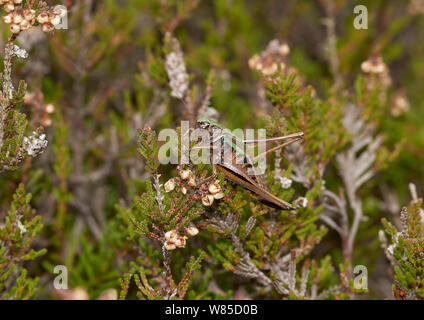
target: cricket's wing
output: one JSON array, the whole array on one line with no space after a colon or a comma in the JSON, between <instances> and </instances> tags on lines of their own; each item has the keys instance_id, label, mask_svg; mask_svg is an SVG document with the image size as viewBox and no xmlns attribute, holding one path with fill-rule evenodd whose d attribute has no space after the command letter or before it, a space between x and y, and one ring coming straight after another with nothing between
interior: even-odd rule
<instances>
[{"instance_id":1,"label":"cricket's wing","mask_svg":"<svg viewBox=\"0 0 424 320\"><path fill-rule=\"evenodd\" d=\"M272 194L264 188L260 188L255 181L236 166L225 162L217 165L217 169L223 173L224 173L225 177L231 181L238 184L247 189L256 195L259 201L271 207L281 210L290 210L294 209L292 205L285 201L279 198Z\"/></svg>"},{"instance_id":2,"label":"cricket's wing","mask_svg":"<svg viewBox=\"0 0 424 320\"><path fill-rule=\"evenodd\" d=\"M266 189L265 183L262 180L260 176L257 172L255 168L255 164L247 153L244 152L244 145L240 141L236 139L230 140L231 137L225 135L224 140L224 147L231 147L231 154L229 151L228 154L231 155L227 159L224 155L223 162L227 164L232 164L231 168L239 168L239 170L245 177L246 175L254 181L252 183L257 185L262 188Z\"/></svg>"}]
</instances>

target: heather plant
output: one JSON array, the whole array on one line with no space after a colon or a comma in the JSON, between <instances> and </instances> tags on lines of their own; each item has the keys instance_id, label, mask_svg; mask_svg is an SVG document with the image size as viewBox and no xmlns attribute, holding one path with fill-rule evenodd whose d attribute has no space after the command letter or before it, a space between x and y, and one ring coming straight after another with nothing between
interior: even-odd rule
<instances>
[{"instance_id":1,"label":"heather plant","mask_svg":"<svg viewBox=\"0 0 424 320\"><path fill-rule=\"evenodd\" d=\"M423 176L423 74L423 0L385 0L361 1L368 8L368 29L355 29L354 1L322 0L318 1L272 0L254 1L136 0L110 1L77 0L66 2L67 10L57 1L1 1L2 64L0 113L0 299L29 298L62 299L422 299L422 209L417 194L422 194ZM207 163L199 163L195 156L183 161L182 153L201 157L200 141L184 141L197 130L199 117L225 129L265 129L267 141L264 173L252 179L260 188L288 204L285 211L268 206L258 192ZM302 137L278 150L277 138L302 132ZM57 266L67 273L67 289L57 288ZM67 29L59 29L67 11ZM358 267L367 269L367 276L357 274ZM173 131L176 143L164 134ZM410 183L416 184L416 192L407 190ZM169 154L159 151L170 146ZM260 147L251 149L258 155Z\"/></svg>"},{"instance_id":2,"label":"heather plant","mask_svg":"<svg viewBox=\"0 0 424 320\"><path fill-rule=\"evenodd\" d=\"M122 217L129 225L128 232L131 239L138 235L144 235L158 243L163 256L162 261L163 278L156 289L149 284L147 277L147 272L142 262L140 267L134 262L129 272L122 281L122 287L121 298L125 298L131 277L135 277L140 297L151 299L171 299L175 297L181 299L185 296L191 276L197 271L205 254L200 250L196 257L191 257L185 266L186 271L179 283L175 283L171 268L171 252L179 248L185 248L188 237L184 234L195 236L199 231L191 222L203 213L203 208L199 200L204 198L204 191L199 189L193 190L198 184L199 179L204 180L204 177L196 177L192 171L180 169L180 177L172 178L164 184L164 189L160 181L158 154L158 143L156 135L148 126L140 134L140 152L147 160L146 166L148 171L153 174L153 183L147 180L145 192L141 196L136 198L132 207L128 209L120 209ZM155 278L160 278L159 271ZM150 264L158 264L154 260Z\"/></svg>"},{"instance_id":3,"label":"heather plant","mask_svg":"<svg viewBox=\"0 0 424 320\"><path fill-rule=\"evenodd\" d=\"M32 195L25 193L24 186L21 184L14 195L11 205L3 224L0 228L1 249L0 250L0 299L34 299L36 296L36 285L39 278L32 278L28 277L27 271L23 266L24 262L36 259L46 253L45 249L39 250L29 249L36 236L40 233L42 226L40 216L34 216L34 212L29 204Z\"/></svg>"},{"instance_id":4,"label":"heather plant","mask_svg":"<svg viewBox=\"0 0 424 320\"><path fill-rule=\"evenodd\" d=\"M51 32L66 14L66 9L58 7L49 8L45 2L31 1L15 1L6 2L2 1L0 5L7 14L3 16L4 23L9 24L12 34L4 46L3 71L1 75L0 122L0 174L7 170L16 170L21 162L28 158L33 158L41 154L46 148L48 143L42 127L35 128L31 135L27 135L28 122L25 114L20 109L25 99L27 85L22 79L16 90L12 76L14 58L25 59L29 58L27 51L15 44L16 38L19 34L38 25L42 26L43 32ZM45 254L46 249L36 250L30 248L36 236L40 233L42 226L40 216L34 216L34 210L30 207L31 194L26 194L22 182L14 193L12 201L0 229L1 246L0 251L0 299L32 299L36 297L36 286L39 278L30 278L24 266L24 262L34 260L41 255Z\"/></svg>"},{"instance_id":5,"label":"heather plant","mask_svg":"<svg viewBox=\"0 0 424 320\"><path fill-rule=\"evenodd\" d=\"M411 184L410 186L413 199L407 207L402 208L398 221L399 229L384 218L383 220L384 232L382 229L379 234L382 247L394 271L393 279L394 277L393 291L395 299L404 299L408 300L423 299L423 281L422 281L424 248L423 239L424 212L421 207L422 203L422 199L417 198L415 185ZM390 236L390 241L387 239L386 234Z\"/></svg>"}]
</instances>

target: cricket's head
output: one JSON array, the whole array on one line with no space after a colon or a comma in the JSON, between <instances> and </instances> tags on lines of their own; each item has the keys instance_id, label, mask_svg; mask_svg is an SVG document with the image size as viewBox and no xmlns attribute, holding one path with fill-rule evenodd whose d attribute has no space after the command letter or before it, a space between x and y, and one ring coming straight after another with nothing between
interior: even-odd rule
<instances>
[{"instance_id":1,"label":"cricket's head","mask_svg":"<svg viewBox=\"0 0 424 320\"><path fill-rule=\"evenodd\" d=\"M205 129L209 128L212 124L212 121L206 118L198 118L197 120L197 124L199 128Z\"/></svg>"},{"instance_id":2,"label":"cricket's head","mask_svg":"<svg viewBox=\"0 0 424 320\"><path fill-rule=\"evenodd\" d=\"M202 129L208 129L212 127L216 127L222 129L221 125L214 121L206 118L198 118L197 121L197 126Z\"/></svg>"}]
</instances>

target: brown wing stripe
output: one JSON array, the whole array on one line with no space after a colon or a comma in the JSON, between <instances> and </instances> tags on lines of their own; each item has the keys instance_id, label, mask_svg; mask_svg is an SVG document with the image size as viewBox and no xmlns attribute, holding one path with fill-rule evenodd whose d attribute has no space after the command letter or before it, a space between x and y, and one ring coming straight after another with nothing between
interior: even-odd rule
<instances>
[{"instance_id":1,"label":"brown wing stripe","mask_svg":"<svg viewBox=\"0 0 424 320\"><path fill-rule=\"evenodd\" d=\"M242 174L239 169L230 164L225 163L223 164L217 165L218 170L222 171L229 180L234 182L238 184L247 189L253 193L259 198L258 200L267 205L278 209L285 210L290 210L294 209L290 204L272 194L266 190L260 188L256 186L254 181L248 177Z\"/></svg>"}]
</instances>

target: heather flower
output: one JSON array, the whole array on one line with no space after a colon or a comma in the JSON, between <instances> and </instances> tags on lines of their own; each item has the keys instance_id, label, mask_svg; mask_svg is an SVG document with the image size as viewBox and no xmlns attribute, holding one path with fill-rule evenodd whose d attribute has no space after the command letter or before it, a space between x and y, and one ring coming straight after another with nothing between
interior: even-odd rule
<instances>
[{"instance_id":1,"label":"heather flower","mask_svg":"<svg viewBox=\"0 0 424 320\"><path fill-rule=\"evenodd\" d=\"M381 56L377 54L377 56L372 57L361 64L361 68L364 73L380 74L384 72L385 71L387 67L385 63L383 61Z\"/></svg>"},{"instance_id":2,"label":"heather flower","mask_svg":"<svg viewBox=\"0 0 424 320\"><path fill-rule=\"evenodd\" d=\"M390 108L390 112L393 117L397 117L403 114L408 111L410 107L408 99L404 91L397 91L393 96L391 100Z\"/></svg>"},{"instance_id":3,"label":"heather flower","mask_svg":"<svg viewBox=\"0 0 424 320\"><path fill-rule=\"evenodd\" d=\"M180 170L180 175L181 179L185 180L188 179L190 179L188 178L194 174L190 171L192 170L182 170L181 172Z\"/></svg>"},{"instance_id":4,"label":"heather flower","mask_svg":"<svg viewBox=\"0 0 424 320\"><path fill-rule=\"evenodd\" d=\"M280 183L283 189L287 189L291 187L292 183L292 180L285 177L280 177Z\"/></svg>"},{"instance_id":5,"label":"heather flower","mask_svg":"<svg viewBox=\"0 0 424 320\"><path fill-rule=\"evenodd\" d=\"M55 106L53 104L49 103L50 104L46 104L45 107L45 111L49 114L53 113L55 110Z\"/></svg>"},{"instance_id":6,"label":"heather flower","mask_svg":"<svg viewBox=\"0 0 424 320\"><path fill-rule=\"evenodd\" d=\"M213 195L214 199L218 199L217 200L224 198L225 194L223 192L219 192Z\"/></svg>"},{"instance_id":7,"label":"heather flower","mask_svg":"<svg viewBox=\"0 0 424 320\"><path fill-rule=\"evenodd\" d=\"M33 132L33 134L29 137L24 137L22 146L24 150L25 150L27 154L34 157L42 153L47 146L48 142L45 138L46 138L46 135L44 134L39 135L37 132Z\"/></svg>"},{"instance_id":8,"label":"heather flower","mask_svg":"<svg viewBox=\"0 0 424 320\"><path fill-rule=\"evenodd\" d=\"M181 99L184 97L189 87L188 76L182 54L181 52L172 52L167 55L166 59L165 66L170 82L169 82L171 89L171 96Z\"/></svg>"},{"instance_id":9,"label":"heather flower","mask_svg":"<svg viewBox=\"0 0 424 320\"><path fill-rule=\"evenodd\" d=\"M295 200L295 206L297 207L301 207L306 208L308 204L308 199L305 197L300 197Z\"/></svg>"},{"instance_id":10,"label":"heather flower","mask_svg":"<svg viewBox=\"0 0 424 320\"><path fill-rule=\"evenodd\" d=\"M20 231L20 232L22 236L25 232L26 234L27 229L25 227L22 223L20 219L23 217L19 215L18 214L16 224L18 228Z\"/></svg>"},{"instance_id":11,"label":"heather flower","mask_svg":"<svg viewBox=\"0 0 424 320\"><path fill-rule=\"evenodd\" d=\"M387 66L384 62L380 53L376 52L368 59L361 64L361 70L365 73L366 83L366 90L370 92L376 89L376 88L380 88L379 101L382 103L386 103L387 98L387 94L386 92L392 82L390 75L389 70Z\"/></svg>"},{"instance_id":12,"label":"heather flower","mask_svg":"<svg viewBox=\"0 0 424 320\"><path fill-rule=\"evenodd\" d=\"M210 195L206 195L202 197L202 204L205 206L210 206L212 205L214 200L214 196Z\"/></svg>"},{"instance_id":13,"label":"heather flower","mask_svg":"<svg viewBox=\"0 0 424 320\"><path fill-rule=\"evenodd\" d=\"M12 56L16 56L16 57L24 59L28 58L28 52L24 49L23 49L16 45L13 45L12 52Z\"/></svg>"},{"instance_id":14,"label":"heather flower","mask_svg":"<svg viewBox=\"0 0 424 320\"><path fill-rule=\"evenodd\" d=\"M414 15L423 14L424 12L424 1L422 0L411 0L408 6L407 10L409 14Z\"/></svg>"},{"instance_id":15,"label":"heather flower","mask_svg":"<svg viewBox=\"0 0 424 320\"><path fill-rule=\"evenodd\" d=\"M27 30L34 26L36 22L41 25L41 29L45 32L50 32L54 30L54 27L60 24L63 17L65 17L68 11L62 6L57 6L53 8L49 8L41 12L36 16L36 11L32 9L24 9L20 6L14 6L22 3L22 0L16 0L14 1L4 2L0 2L4 9L9 14L3 16L3 20L6 24L10 24L10 31L14 34L18 34L22 31Z\"/></svg>"},{"instance_id":16,"label":"heather flower","mask_svg":"<svg viewBox=\"0 0 424 320\"><path fill-rule=\"evenodd\" d=\"M216 180L214 183L209 185L208 189L210 193L214 195L220 192L221 190L221 188L219 184L219 180Z\"/></svg>"},{"instance_id":17,"label":"heather flower","mask_svg":"<svg viewBox=\"0 0 424 320\"><path fill-rule=\"evenodd\" d=\"M175 185L175 180L172 178L168 180L164 185L165 191L168 192L169 192L175 189L176 183Z\"/></svg>"},{"instance_id":18,"label":"heather flower","mask_svg":"<svg viewBox=\"0 0 424 320\"><path fill-rule=\"evenodd\" d=\"M171 230L165 233L165 241L164 246L166 250L173 250L177 248L184 248L186 244L186 240L187 238L186 236L182 236L175 230Z\"/></svg>"},{"instance_id":19,"label":"heather flower","mask_svg":"<svg viewBox=\"0 0 424 320\"><path fill-rule=\"evenodd\" d=\"M261 73L266 76L272 76L276 74L279 68L282 70L286 70L286 58L290 52L290 48L287 43L280 43L276 38L268 44L267 48L263 51L261 55L256 54L251 57L248 62L250 69L255 70Z\"/></svg>"},{"instance_id":20,"label":"heather flower","mask_svg":"<svg viewBox=\"0 0 424 320\"><path fill-rule=\"evenodd\" d=\"M185 230L188 235L193 236L197 235L199 232L199 230L194 226L189 226L191 227L187 227Z\"/></svg>"},{"instance_id":21,"label":"heather flower","mask_svg":"<svg viewBox=\"0 0 424 320\"><path fill-rule=\"evenodd\" d=\"M191 175L188 180L188 185L192 187L196 187L197 185L196 180L194 175Z\"/></svg>"}]
</instances>

